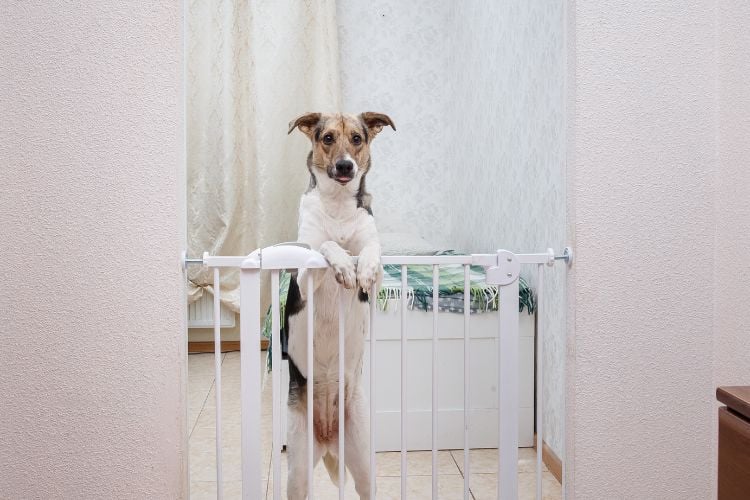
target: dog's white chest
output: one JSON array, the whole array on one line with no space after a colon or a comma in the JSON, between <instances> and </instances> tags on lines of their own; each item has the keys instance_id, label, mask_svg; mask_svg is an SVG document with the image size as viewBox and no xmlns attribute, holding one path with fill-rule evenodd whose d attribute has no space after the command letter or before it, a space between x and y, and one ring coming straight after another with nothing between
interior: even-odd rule
<instances>
[{"instance_id":1,"label":"dog's white chest","mask_svg":"<svg viewBox=\"0 0 750 500\"><path fill-rule=\"evenodd\" d=\"M326 222L325 228L330 240L335 241L340 245L345 248L348 246L347 244L352 238L354 230L354 224L332 220Z\"/></svg>"},{"instance_id":2,"label":"dog's white chest","mask_svg":"<svg viewBox=\"0 0 750 500\"><path fill-rule=\"evenodd\" d=\"M324 241L333 241L353 255L358 255L364 244L378 235L362 230L371 226L374 230L374 224L368 222L372 217L365 209L352 206L350 210L339 213L328 213L318 193L310 192L302 197L300 205L300 221L305 220L304 234L300 234L300 240L309 243L312 247L317 249ZM354 203L353 199L347 201Z\"/></svg>"}]
</instances>

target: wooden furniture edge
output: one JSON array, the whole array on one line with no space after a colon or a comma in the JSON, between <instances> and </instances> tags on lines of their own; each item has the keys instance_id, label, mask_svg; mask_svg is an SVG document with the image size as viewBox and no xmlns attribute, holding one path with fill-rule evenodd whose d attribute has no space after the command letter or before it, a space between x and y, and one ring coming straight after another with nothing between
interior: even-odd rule
<instances>
[{"instance_id":1,"label":"wooden furniture edge","mask_svg":"<svg viewBox=\"0 0 750 500\"><path fill-rule=\"evenodd\" d=\"M726 386L722 387L718 387L716 391L716 398L734 412L743 416L747 419L750 419L750 386Z\"/></svg>"}]
</instances>

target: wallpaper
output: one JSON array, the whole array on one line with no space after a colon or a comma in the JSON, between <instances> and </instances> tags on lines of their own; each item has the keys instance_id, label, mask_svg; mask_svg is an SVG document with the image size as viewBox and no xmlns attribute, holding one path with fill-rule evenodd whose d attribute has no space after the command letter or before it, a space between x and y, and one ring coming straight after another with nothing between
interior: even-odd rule
<instances>
[{"instance_id":1,"label":"wallpaper","mask_svg":"<svg viewBox=\"0 0 750 500\"><path fill-rule=\"evenodd\" d=\"M388 0L373 2L355 0L350 2L338 2L338 13L342 96L343 108L349 112L373 111L387 113L394 121L397 132L386 129L371 144L373 169L368 177L368 188L374 194L373 209L380 231L415 233L438 245L452 245L450 228L452 207L451 180L445 175L450 169L449 149L445 139L451 135L452 119L449 114L452 90L449 84L451 40L445 34L451 23L451 3L423 1L403 2Z\"/></svg>"},{"instance_id":2,"label":"wallpaper","mask_svg":"<svg viewBox=\"0 0 750 500\"><path fill-rule=\"evenodd\" d=\"M383 0L374 5L363 0L338 3L342 103L347 111L357 112L367 110L385 112L393 118L398 131L382 133L373 144L374 167L368 183L375 197L373 208L381 231L411 231L439 245L472 252L487 252L502 248L518 252L540 252L551 246L561 252L565 244L565 185L564 86L565 78L563 1L537 0L446 2ZM545 441L562 458L564 407L565 311L565 271L563 265L545 269L544 315L538 319L544 335L544 359ZM535 283L536 269L526 269L526 278Z\"/></svg>"},{"instance_id":3,"label":"wallpaper","mask_svg":"<svg viewBox=\"0 0 750 500\"><path fill-rule=\"evenodd\" d=\"M503 2L469 2L463 5L457 17L455 40L452 65L454 95L452 115L456 126L454 140L468 147L453 149L453 163L462 166L463 175L457 176L454 191L464 210L453 210L452 237L473 252L501 247L518 252L539 252L551 247L560 253L565 245L565 182L564 88L565 76L563 2L523 1ZM563 448L565 329L564 265L545 269L544 312L538 320L543 333L544 370L545 440L561 458ZM536 269L525 269L530 284L536 281Z\"/></svg>"}]
</instances>

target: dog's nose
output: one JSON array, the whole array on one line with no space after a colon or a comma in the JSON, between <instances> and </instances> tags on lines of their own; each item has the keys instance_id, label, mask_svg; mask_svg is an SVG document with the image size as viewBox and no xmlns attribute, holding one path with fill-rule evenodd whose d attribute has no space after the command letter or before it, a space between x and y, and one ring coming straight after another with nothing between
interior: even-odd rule
<instances>
[{"instance_id":1,"label":"dog's nose","mask_svg":"<svg viewBox=\"0 0 750 500\"><path fill-rule=\"evenodd\" d=\"M340 160L336 162L335 166L338 174L341 175L350 176L353 170L353 163L348 160Z\"/></svg>"}]
</instances>

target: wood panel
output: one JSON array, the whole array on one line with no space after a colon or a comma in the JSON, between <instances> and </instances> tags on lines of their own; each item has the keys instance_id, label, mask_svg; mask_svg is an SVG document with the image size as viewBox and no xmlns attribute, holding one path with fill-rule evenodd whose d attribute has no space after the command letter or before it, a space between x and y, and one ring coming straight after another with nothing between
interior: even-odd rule
<instances>
[{"instance_id":1,"label":"wood panel","mask_svg":"<svg viewBox=\"0 0 750 500\"><path fill-rule=\"evenodd\" d=\"M562 484L562 461L548 445L543 440L542 453L542 461L547 467L550 473ZM533 447L536 451L537 441L537 436L535 432Z\"/></svg>"},{"instance_id":2,"label":"wood panel","mask_svg":"<svg viewBox=\"0 0 750 500\"><path fill-rule=\"evenodd\" d=\"M197 342L188 342L188 353L214 353L214 341L199 341ZM222 341L221 346L221 351L223 352L240 351L240 341ZM261 339L260 350L268 350L269 341L266 339Z\"/></svg>"},{"instance_id":3,"label":"wood panel","mask_svg":"<svg viewBox=\"0 0 750 500\"><path fill-rule=\"evenodd\" d=\"M545 464L554 477L562 484L562 463L560 459L554 452L547 444L546 442L543 442L542 451L542 459Z\"/></svg>"}]
</instances>

